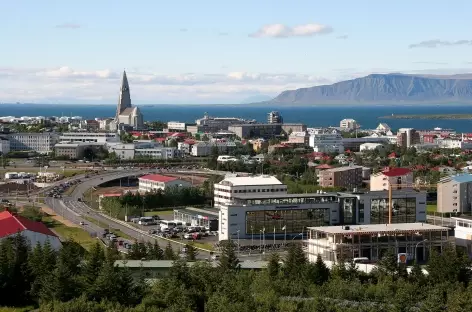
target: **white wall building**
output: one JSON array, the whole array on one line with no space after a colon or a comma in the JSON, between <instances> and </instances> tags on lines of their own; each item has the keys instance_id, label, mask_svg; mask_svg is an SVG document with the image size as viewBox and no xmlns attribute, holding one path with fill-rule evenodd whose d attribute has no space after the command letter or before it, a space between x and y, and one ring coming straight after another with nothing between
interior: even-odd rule
<instances>
[{"instance_id":1,"label":"white wall building","mask_svg":"<svg viewBox=\"0 0 472 312\"><path fill-rule=\"evenodd\" d=\"M122 143L118 143L116 144L108 144L108 149L109 153L110 153L114 152L116 154L117 158L124 159L134 159L135 155L135 144L131 143L124 144Z\"/></svg>"},{"instance_id":2,"label":"white wall building","mask_svg":"<svg viewBox=\"0 0 472 312\"><path fill-rule=\"evenodd\" d=\"M360 145L360 151L363 152L361 151L378 150L384 150L385 148L386 147L382 144L378 143L364 143Z\"/></svg>"},{"instance_id":3,"label":"white wall building","mask_svg":"<svg viewBox=\"0 0 472 312\"><path fill-rule=\"evenodd\" d=\"M467 218L453 217L456 223L455 224L454 233L456 246L460 246L466 249L469 258L472 257L472 219Z\"/></svg>"},{"instance_id":4,"label":"white wall building","mask_svg":"<svg viewBox=\"0 0 472 312\"><path fill-rule=\"evenodd\" d=\"M169 121L167 124L167 128L171 133L173 130L182 131L186 131L186 124L182 122L173 121Z\"/></svg>"},{"instance_id":5,"label":"white wall building","mask_svg":"<svg viewBox=\"0 0 472 312\"><path fill-rule=\"evenodd\" d=\"M135 151L135 157L144 156L144 157L148 157L156 159L169 159L178 158L182 156L182 155L181 151L176 148L172 147L156 147L154 148L136 148Z\"/></svg>"},{"instance_id":6,"label":"white wall building","mask_svg":"<svg viewBox=\"0 0 472 312\"><path fill-rule=\"evenodd\" d=\"M44 154L52 152L54 147L60 137L56 134L52 133L13 133L8 135L10 142L10 151L35 151L39 153Z\"/></svg>"},{"instance_id":7,"label":"white wall building","mask_svg":"<svg viewBox=\"0 0 472 312\"><path fill-rule=\"evenodd\" d=\"M164 190L167 188L176 186L179 187L191 187L192 185L190 182L178 179L178 178L167 176L156 174L152 174L150 175L146 175L139 178L139 192L150 192L160 190Z\"/></svg>"},{"instance_id":8,"label":"white wall building","mask_svg":"<svg viewBox=\"0 0 472 312\"><path fill-rule=\"evenodd\" d=\"M221 154L227 154L233 150L236 146L237 145L233 142L199 142L195 144L194 144L191 151L191 155L194 156L207 156L211 155L212 149L215 145L218 149L218 153Z\"/></svg>"},{"instance_id":9,"label":"white wall building","mask_svg":"<svg viewBox=\"0 0 472 312\"><path fill-rule=\"evenodd\" d=\"M44 224L40 222L36 222L20 216L15 215L8 211L4 211L0 213L0 240L17 235L18 232L27 239L31 247L34 248L38 243L42 245L48 242L54 250L59 250L62 245L58 237Z\"/></svg>"},{"instance_id":10,"label":"white wall building","mask_svg":"<svg viewBox=\"0 0 472 312\"><path fill-rule=\"evenodd\" d=\"M121 141L117 133L111 132L99 132L95 133L83 132L69 132L67 133L63 133L59 138L61 142L95 142L100 143L117 142Z\"/></svg>"},{"instance_id":11,"label":"white wall building","mask_svg":"<svg viewBox=\"0 0 472 312\"><path fill-rule=\"evenodd\" d=\"M244 177L235 175L228 175L224 180L214 185L214 206L219 207L224 204L230 203L235 195L235 194L254 193L262 194L266 193L271 194L287 194L287 186L283 184L276 178L272 176L248 176Z\"/></svg>"},{"instance_id":12,"label":"white wall building","mask_svg":"<svg viewBox=\"0 0 472 312\"><path fill-rule=\"evenodd\" d=\"M359 126L355 119L344 119L340 121L340 127L342 130L346 130L350 131L359 128Z\"/></svg>"},{"instance_id":13,"label":"white wall building","mask_svg":"<svg viewBox=\"0 0 472 312\"><path fill-rule=\"evenodd\" d=\"M317 131L310 132L309 142L309 146L313 148L314 152L333 153L344 153L344 148L342 135L334 131L330 132L324 132L321 130Z\"/></svg>"}]
</instances>

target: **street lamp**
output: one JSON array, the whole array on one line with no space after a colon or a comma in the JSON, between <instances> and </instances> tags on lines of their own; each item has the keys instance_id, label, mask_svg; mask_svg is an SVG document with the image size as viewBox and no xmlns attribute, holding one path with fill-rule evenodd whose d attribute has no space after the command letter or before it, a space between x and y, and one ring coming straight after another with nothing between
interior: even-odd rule
<instances>
[{"instance_id":1,"label":"street lamp","mask_svg":"<svg viewBox=\"0 0 472 312\"><path fill-rule=\"evenodd\" d=\"M417 251L417 249L418 245L428 241L428 239L425 239L417 243L414 250L415 250L414 253L415 253L414 256L415 263L416 263Z\"/></svg>"},{"instance_id":2,"label":"street lamp","mask_svg":"<svg viewBox=\"0 0 472 312\"><path fill-rule=\"evenodd\" d=\"M292 241L297 237L301 235L303 236L303 232L301 233L300 233L296 235L292 238Z\"/></svg>"}]
</instances>

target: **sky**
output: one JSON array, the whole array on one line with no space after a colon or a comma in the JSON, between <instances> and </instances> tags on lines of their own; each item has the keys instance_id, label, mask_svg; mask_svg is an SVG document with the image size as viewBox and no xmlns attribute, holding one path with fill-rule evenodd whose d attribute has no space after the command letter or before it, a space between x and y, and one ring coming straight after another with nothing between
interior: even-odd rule
<instances>
[{"instance_id":1,"label":"sky","mask_svg":"<svg viewBox=\"0 0 472 312\"><path fill-rule=\"evenodd\" d=\"M326 84L376 73L400 72L405 73L453 74L472 73L472 20L470 16L472 1L412 0L381 1L361 0L291 0L240 0L236 1L222 0L147 0L99 0L64 1L60 0L17 0L1 2L0 27L2 34L0 41L0 103L113 104L117 102L122 72L126 69L133 104L224 104L273 97L285 90Z\"/></svg>"}]
</instances>

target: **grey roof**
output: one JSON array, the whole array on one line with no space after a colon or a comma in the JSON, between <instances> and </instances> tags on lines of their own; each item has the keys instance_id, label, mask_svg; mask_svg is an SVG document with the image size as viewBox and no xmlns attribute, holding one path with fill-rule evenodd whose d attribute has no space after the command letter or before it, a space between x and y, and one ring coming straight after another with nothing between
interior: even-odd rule
<instances>
[{"instance_id":1,"label":"grey roof","mask_svg":"<svg viewBox=\"0 0 472 312\"><path fill-rule=\"evenodd\" d=\"M448 228L434 225L426 223L396 223L392 224L377 224L359 225L349 226L346 231L345 226L330 226L312 227L308 227L308 230L314 230L320 232L332 234L343 234L378 233L393 232L397 233L406 232L415 232L438 231L443 231L448 230Z\"/></svg>"},{"instance_id":2,"label":"grey roof","mask_svg":"<svg viewBox=\"0 0 472 312\"><path fill-rule=\"evenodd\" d=\"M219 214L217 209L197 209L193 208L189 207L191 208L175 209L173 210L176 211L184 213L191 215L200 215L205 216L211 218L218 218Z\"/></svg>"},{"instance_id":3,"label":"grey roof","mask_svg":"<svg viewBox=\"0 0 472 312\"><path fill-rule=\"evenodd\" d=\"M239 199L274 199L295 198L303 198L322 197L337 196L337 193L327 193L323 194L317 193L293 194L281 194L261 193L237 193L232 197Z\"/></svg>"},{"instance_id":4,"label":"grey roof","mask_svg":"<svg viewBox=\"0 0 472 312\"><path fill-rule=\"evenodd\" d=\"M125 111L125 109L130 108L131 106L131 101L130 94L129 85L127 77L125 70L123 73L121 86L120 89L120 93L117 107L117 111L116 115L117 117Z\"/></svg>"},{"instance_id":5,"label":"grey roof","mask_svg":"<svg viewBox=\"0 0 472 312\"><path fill-rule=\"evenodd\" d=\"M143 261L139 260L117 260L114 265L118 267L139 268L171 268L173 265L173 261L165 260L147 260ZM242 269L261 269L266 267L268 262L266 261L241 261L240 265ZM213 267L217 267L219 263L217 262L209 262ZM198 262L187 262L187 265L191 267Z\"/></svg>"}]
</instances>

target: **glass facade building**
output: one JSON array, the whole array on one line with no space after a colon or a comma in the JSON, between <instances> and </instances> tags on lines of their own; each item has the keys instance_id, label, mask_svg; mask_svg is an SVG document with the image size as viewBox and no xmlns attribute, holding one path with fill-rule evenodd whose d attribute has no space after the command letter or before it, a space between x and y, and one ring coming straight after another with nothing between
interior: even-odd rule
<instances>
[{"instance_id":1,"label":"glass facade building","mask_svg":"<svg viewBox=\"0 0 472 312\"><path fill-rule=\"evenodd\" d=\"M416 198L412 197L408 197L404 198L392 198L392 223L409 223L416 222ZM389 221L389 211L388 198L371 199L370 224L387 224Z\"/></svg>"}]
</instances>

